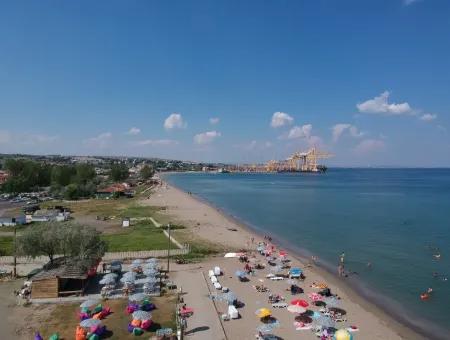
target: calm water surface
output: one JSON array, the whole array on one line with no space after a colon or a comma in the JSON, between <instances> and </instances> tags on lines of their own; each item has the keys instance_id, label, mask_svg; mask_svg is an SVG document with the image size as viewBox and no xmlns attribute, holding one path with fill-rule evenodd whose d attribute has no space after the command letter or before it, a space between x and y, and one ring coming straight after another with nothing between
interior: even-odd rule
<instances>
[{"instance_id":1,"label":"calm water surface","mask_svg":"<svg viewBox=\"0 0 450 340\"><path fill-rule=\"evenodd\" d=\"M293 246L308 250L334 268L337 264L339 254L345 250L348 270L357 272L358 281L362 282L373 291L379 293L394 305L398 302L407 311L417 317L426 318L446 329L450 337L450 281L444 281L443 277L450 276L450 169L331 169L325 174L216 174L188 173L168 175L166 180L184 190L190 191L261 231L269 232ZM419 299L420 293L430 287L435 291L431 300L424 302ZM434 259L435 248L439 248L441 260ZM367 267L367 262L372 262L372 270ZM438 278L433 277L433 272L440 273Z\"/></svg>"}]
</instances>

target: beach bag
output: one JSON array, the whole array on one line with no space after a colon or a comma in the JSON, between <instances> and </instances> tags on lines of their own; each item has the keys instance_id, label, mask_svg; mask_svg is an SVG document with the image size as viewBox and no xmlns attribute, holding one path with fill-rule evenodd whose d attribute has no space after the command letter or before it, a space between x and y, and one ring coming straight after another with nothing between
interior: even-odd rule
<instances>
[{"instance_id":1,"label":"beach bag","mask_svg":"<svg viewBox=\"0 0 450 340\"><path fill-rule=\"evenodd\" d=\"M142 335L144 332L141 328L137 327L133 329L133 335L138 336Z\"/></svg>"},{"instance_id":2,"label":"beach bag","mask_svg":"<svg viewBox=\"0 0 450 340\"><path fill-rule=\"evenodd\" d=\"M39 332L35 333L35 335L34 340L43 340L43 339Z\"/></svg>"},{"instance_id":3,"label":"beach bag","mask_svg":"<svg viewBox=\"0 0 450 340\"><path fill-rule=\"evenodd\" d=\"M143 322L142 320L141 327L141 328L147 330L151 327L152 323L152 321L150 320L144 320Z\"/></svg>"},{"instance_id":4,"label":"beach bag","mask_svg":"<svg viewBox=\"0 0 450 340\"><path fill-rule=\"evenodd\" d=\"M128 324L128 332L131 333L133 332L134 328L135 327L130 324L132 323Z\"/></svg>"},{"instance_id":5,"label":"beach bag","mask_svg":"<svg viewBox=\"0 0 450 340\"><path fill-rule=\"evenodd\" d=\"M52 334L49 338L49 340L59 340L59 334L57 333Z\"/></svg>"},{"instance_id":6,"label":"beach bag","mask_svg":"<svg viewBox=\"0 0 450 340\"><path fill-rule=\"evenodd\" d=\"M131 323L132 326L135 327L141 327L141 321L136 319L133 319Z\"/></svg>"}]
</instances>

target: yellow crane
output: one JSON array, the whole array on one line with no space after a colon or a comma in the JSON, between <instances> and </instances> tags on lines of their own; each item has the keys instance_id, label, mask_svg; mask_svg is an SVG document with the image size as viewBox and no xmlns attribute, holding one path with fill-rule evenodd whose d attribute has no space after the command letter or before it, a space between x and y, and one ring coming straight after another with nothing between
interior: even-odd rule
<instances>
[{"instance_id":1,"label":"yellow crane","mask_svg":"<svg viewBox=\"0 0 450 340\"><path fill-rule=\"evenodd\" d=\"M326 168L318 164L318 160L332 157L333 155L330 153L318 150L316 147L311 147L308 151L302 152L296 152L284 161L276 161L272 160L266 163L266 171L270 172L281 171L290 171L294 172L298 171L307 172L317 172L324 171Z\"/></svg>"}]
</instances>

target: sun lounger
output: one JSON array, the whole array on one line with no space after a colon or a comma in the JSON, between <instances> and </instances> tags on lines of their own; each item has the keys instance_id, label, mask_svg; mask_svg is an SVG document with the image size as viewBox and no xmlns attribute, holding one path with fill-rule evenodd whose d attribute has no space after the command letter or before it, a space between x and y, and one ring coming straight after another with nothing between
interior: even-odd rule
<instances>
[{"instance_id":1,"label":"sun lounger","mask_svg":"<svg viewBox=\"0 0 450 340\"><path fill-rule=\"evenodd\" d=\"M224 286L223 288L222 286L222 292L226 293L227 292L229 291L229 288Z\"/></svg>"},{"instance_id":2,"label":"sun lounger","mask_svg":"<svg viewBox=\"0 0 450 340\"><path fill-rule=\"evenodd\" d=\"M215 289L220 290L222 289L222 287L219 282L216 282L212 285L214 285Z\"/></svg>"},{"instance_id":3,"label":"sun lounger","mask_svg":"<svg viewBox=\"0 0 450 340\"><path fill-rule=\"evenodd\" d=\"M214 275L219 276L221 275L221 271L220 267L216 266L215 268L214 266Z\"/></svg>"},{"instance_id":4,"label":"sun lounger","mask_svg":"<svg viewBox=\"0 0 450 340\"><path fill-rule=\"evenodd\" d=\"M275 308L287 308L288 306L288 304L287 303L279 302L280 303L276 303L272 304L272 307Z\"/></svg>"},{"instance_id":5,"label":"sun lounger","mask_svg":"<svg viewBox=\"0 0 450 340\"><path fill-rule=\"evenodd\" d=\"M208 272L208 276L211 277L215 275L213 270L209 270Z\"/></svg>"},{"instance_id":6,"label":"sun lounger","mask_svg":"<svg viewBox=\"0 0 450 340\"><path fill-rule=\"evenodd\" d=\"M310 324L308 324L303 326L297 327L296 326L296 330L310 330L312 329L312 325Z\"/></svg>"},{"instance_id":7,"label":"sun lounger","mask_svg":"<svg viewBox=\"0 0 450 340\"><path fill-rule=\"evenodd\" d=\"M275 277L271 277L270 280L275 281L285 280L283 279L285 278L278 276L273 276Z\"/></svg>"},{"instance_id":8,"label":"sun lounger","mask_svg":"<svg viewBox=\"0 0 450 340\"><path fill-rule=\"evenodd\" d=\"M271 273L270 273L266 275L266 278L270 278L275 277L275 274Z\"/></svg>"},{"instance_id":9,"label":"sun lounger","mask_svg":"<svg viewBox=\"0 0 450 340\"><path fill-rule=\"evenodd\" d=\"M217 277L213 275L213 276L210 277L212 283L218 282L218 281Z\"/></svg>"}]
</instances>

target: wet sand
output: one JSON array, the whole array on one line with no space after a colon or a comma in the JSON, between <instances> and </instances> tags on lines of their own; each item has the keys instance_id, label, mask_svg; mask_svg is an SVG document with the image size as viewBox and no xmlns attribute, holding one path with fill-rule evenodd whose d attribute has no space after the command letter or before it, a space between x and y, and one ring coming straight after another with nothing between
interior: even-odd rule
<instances>
[{"instance_id":1,"label":"wet sand","mask_svg":"<svg viewBox=\"0 0 450 340\"><path fill-rule=\"evenodd\" d=\"M176 222L183 224L198 239L210 243L214 243L225 250L230 251L249 247L252 238L256 241L262 240L261 236L215 208L178 189L167 184L163 185L155 189L150 198L141 202L146 205L166 207L164 213ZM306 293L317 291L309 287L312 282L326 282L331 288L333 292L338 294L342 299L342 307L348 312L348 322L341 326L357 325L361 330L354 336L363 339L424 339L424 336L420 335L397 321L359 295L341 279L316 266L305 269L306 281L302 286ZM254 338L255 328L250 320L254 320L254 310L245 310L244 314L246 322L233 322L233 334L241 334L242 338ZM299 336L314 338L312 332L300 332L294 330L292 314L285 311L278 315L283 321L284 328L281 335L286 339ZM232 284L237 296L245 296L247 301L262 301L260 293L241 285L234 285L233 280L228 277L226 284ZM293 264L305 268L305 260L295 256ZM242 265L235 263L228 270L242 269ZM230 262L223 263L223 259L216 260L224 265L229 266ZM275 291L282 286L278 285L273 287Z\"/></svg>"}]
</instances>

